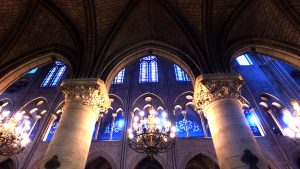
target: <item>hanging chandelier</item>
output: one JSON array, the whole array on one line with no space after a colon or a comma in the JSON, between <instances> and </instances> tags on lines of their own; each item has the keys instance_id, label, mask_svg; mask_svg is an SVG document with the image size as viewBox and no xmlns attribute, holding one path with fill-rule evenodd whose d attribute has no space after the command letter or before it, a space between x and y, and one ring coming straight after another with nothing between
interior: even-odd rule
<instances>
[{"instance_id":1,"label":"hanging chandelier","mask_svg":"<svg viewBox=\"0 0 300 169\"><path fill-rule=\"evenodd\" d=\"M19 112L18 112L13 116L11 118L11 112L7 110L5 110L1 112L2 108L6 106L9 103L7 102L0 105L0 155L5 156L9 156L17 154L21 152L24 148L26 144L30 142L29 136L27 133L31 128L31 124L29 120L26 120L26 116L23 117L23 113Z\"/></svg>"},{"instance_id":2,"label":"hanging chandelier","mask_svg":"<svg viewBox=\"0 0 300 169\"><path fill-rule=\"evenodd\" d=\"M133 112L139 112L133 117L133 121L130 128L128 130L128 138L129 146L137 152L140 153L146 153L149 157L153 158L153 156L167 151L173 147L175 143L175 138L176 128L175 126L171 127L171 122L167 120L167 113L160 106L156 111L153 106L148 104L144 107L145 111L137 109Z\"/></svg>"},{"instance_id":3,"label":"hanging chandelier","mask_svg":"<svg viewBox=\"0 0 300 169\"><path fill-rule=\"evenodd\" d=\"M293 99L292 98L291 103L293 107L294 111L295 112L291 113L286 109L283 110L283 121L285 121L287 123L288 127L284 128L284 131L285 135L286 135L293 139L296 143L300 143L299 138L300 140L300 107L297 101Z\"/></svg>"}]
</instances>

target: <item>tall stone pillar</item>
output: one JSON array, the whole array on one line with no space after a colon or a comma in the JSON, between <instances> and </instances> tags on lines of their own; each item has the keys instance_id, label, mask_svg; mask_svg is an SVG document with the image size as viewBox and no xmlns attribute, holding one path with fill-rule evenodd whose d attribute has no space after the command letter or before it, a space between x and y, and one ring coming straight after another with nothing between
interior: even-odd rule
<instances>
[{"instance_id":1,"label":"tall stone pillar","mask_svg":"<svg viewBox=\"0 0 300 169\"><path fill-rule=\"evenodd\" d=\"M194 95L194 102L198 110L202 111L207 118L211 133L220 168L223 169L268 169L263 159L258 145L242 111L242 104L240 100L240 91L243 81L239 75L235 74L211 74L209 75L204 75L200 76L196 79Z\"/></svg>"},{"instance_id":2,"label":"tall stone pillar","mask_svg":"<svg viewBox=\"0 0 300 169\"><path fill-rule=\"evenodd\" d=\"M65 103L60 121L52 140L44 156L41 168L44 169L52 168L75 169L84 169L86 163L91 142L96 120L97 120L99 112L105 112L110 105L108 94L104 82L98 79L69 79L62 82L61 89L65 97Z\"/></svg>"}]
</instances>

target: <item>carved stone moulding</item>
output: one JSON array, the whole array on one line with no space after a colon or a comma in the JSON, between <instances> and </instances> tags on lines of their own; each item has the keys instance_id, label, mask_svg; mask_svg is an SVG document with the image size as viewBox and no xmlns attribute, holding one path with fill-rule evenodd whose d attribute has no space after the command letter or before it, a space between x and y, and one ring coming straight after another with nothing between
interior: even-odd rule
<instances>
[{"instance_id":1,"label":"carved stone moulding","mask_svg":"<svg viewBox=\"0 0 300 169\"><path fill-rule=\"evenodd\" d=\"M196 109L201 111L204 112L207 107L212 103L215 101L223 99L230 98L242 100L242 98L240 94L240 90L243 84L243 80L241 76L238 74L206 74L199 76L196 78L194 91L194 99L193 101Z\"/></svg>"},{"instance_id":2,"label":"carved stone moulding","mask_svg":"<svg viewBox=\"0 0 300 169\"><path fill-rule=\"evenodd\" d=\"M106 113L108 108L110 107L110 103L108 94L105 83L102 80L94 78L83 78L81 79L68 79L63 81L60 88L60 91L64 94L65 98L65 102L66 104L71 103L75 103L80 104L91 107L96 112L104 112Z\"/></svg>"}]
</instances>

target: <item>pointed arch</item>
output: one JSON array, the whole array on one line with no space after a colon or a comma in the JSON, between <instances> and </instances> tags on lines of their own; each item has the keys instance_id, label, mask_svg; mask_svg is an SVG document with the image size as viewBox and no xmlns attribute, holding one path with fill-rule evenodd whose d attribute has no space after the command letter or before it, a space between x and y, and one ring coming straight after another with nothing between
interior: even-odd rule
<instances>
[{"instance_id":1,"label":"pointed arch","mask_svg":"<svg viewBox=\"0 0 300 169\"><path fill-rule=\"evenodd\" d=\"M289 64L298 68L300 68L300 49L299 47L277 41L257 38L247 38L243 39L238 40L240 41L232 42L231 44L227 49L225 53L225 58L229 58L227 64L230 65L230 62L240 55L247 53L255 53L265 55L285 62Z\"/></svg>"},{"instance_id":2,"label":"pointed arch","mask_svg":"<svg viewBox=\"0 0 300 169\"><path fill-rule=\"evenodd\" d=\"M130 169L138 169L136 168L141 161L147 158L147 156L146 155L136 154L130 161L128 164L127 168ZM163 156L162 153L161 155L155 156L154 159L155 160L161 165L163 169L171 169L166 162L166 160Z\"/></svg>"},{"instance_id":3,"label":"pointed arch","mask_svg":"<svg viewBox=\"0 0 300 169\"><path fill-rule=\"evenodd\" d=\"M180 66L188 75L193 83L196 76L200 75L202 71L193 61L192 57L180 50L174 47L159 41L148 40L143 42L137 43L125 49L121 50L113 56L111 58L104 68L102 70L104 71L99 72L98 76L102 79L106 81L107 88L110 89L111 83L113 79L123 67L137 60L142 56L145 56L149 54L149 49L151 49L153 55L157 56L163 59L169 60Z\"/></svg>"},{"instance_id":4,"label":"pointed arch","mask_svg":"<svg viewBox=\"0 0 300 169\"><path fill-rule=\"evenodd\" d=\"M0 70L0 74L2 75L0 79L0 93L2 93L10 86L16 81L28 72L29 70L51 63L56 60L63 62L70 66L71 70L70 71L72 74L72 64L76 63L70 59L73 53L69 51L59 47L50 46L45 48L36 50L31 52L27 55L23 56L20 62L13 63L15 64L13 65L8 65Z\"/></svg>"}]
</instances>

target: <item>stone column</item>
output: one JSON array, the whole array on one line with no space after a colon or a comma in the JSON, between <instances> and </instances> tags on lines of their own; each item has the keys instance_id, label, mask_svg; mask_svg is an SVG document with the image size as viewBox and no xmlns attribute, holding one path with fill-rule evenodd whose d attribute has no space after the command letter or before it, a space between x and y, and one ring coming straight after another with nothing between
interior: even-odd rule
<instances>
[{"instance_id":1,"label":"stone column","mask_svg":"<svg viewBox=\"0 0 300 169\"><path fill-rule=\"evenodd\" d=\"M243 113L241 100L240 91L243 81L239 75L235 74L211 74L209 75L203 75L198 77L195 82L194 103L197 109L203 112L207 118L211 133L220 168L223 169L267 169L261 154L260 149L255 139Z\"/></svg>"},{"instance_id":2,"label":"stone column","mask_svg":"<svg viewBox=\"0 0 300 169\"><path fill-rule=\"evenodd\" d=\"M45 155L44 156L41 168L44 169L52 168L75 169L84 169L85 167L95 125L99 112L105 112L110 105L108 94L104 82L98 79L71 79L63 81L60 89L63 93L65 97L65 104L62 111L62 115L58 126L52 140L49 145Z\"/></svg>"}]
</instances>

